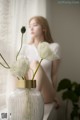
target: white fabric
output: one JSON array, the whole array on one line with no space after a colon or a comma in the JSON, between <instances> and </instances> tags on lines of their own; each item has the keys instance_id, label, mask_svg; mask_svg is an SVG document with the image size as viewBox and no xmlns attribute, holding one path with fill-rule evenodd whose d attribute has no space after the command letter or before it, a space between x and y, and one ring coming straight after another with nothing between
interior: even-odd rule
<instances>
[{"instance_id":1,"label":"white fabric","mask_svg":"<svg viewBox=\"0 0 80 120\"><path fill-rule=\"evenodd\" d=\"M33 60L40 61L41 58L40 57L38 53L37 49L34 44L25 44L27 45L23 45L23 47L21 51L21 55L26 56L29 60L30 61L35 61ZM51 68L52 62L48 60L44 59L41 64L47 76L51 83ZM60 59L60 55L61 57L60 52L60 45L57 43L52 43L51 42L50 47L52 47L53 52L59 56L59 60Z\"/></svg>"},{"instance_id":2,"label":"white fabric","mask_svg":"<svg viewBox=\"0 0 80 120\"><path fill-rule=\"evenodd\" d=\"M0 0L0 52L4 57L5 59L6 57L6 61L9 62L10 57L9 59L10 52L10 41L9 36L10 38L9 31L9 27L10 17L9 10L10 0L4 0L6 1ZM6 103L6 98L5 100L6 96L6 91L5 93L6 89L6 83L8 71L6 71L0 64L0 108L2 108ZM0 58L0 62L4 63L1 57Z\"/></svg>"},{"instance_id":3,"label":"white fabric","mask_svg":"<svg viewBox=\"0 0 80 120\"><path fill-rule=\"evenodd\" d=\"M55 108L55 103L53 102L54 103L44 104L44 113L43 120L57 120L57 110ZM1 115L1 113L8 113L8 111L6 107L7 106L3 106L2 110L1 108L0 111L0 118L2 118ZM7 118L4 119L7 120Z\"/></svg>"},{"instance_id":4,"label":"white fabric","mask_svg":"<svg viewBox=\"0 0 80 120\"><path fill-rule=\"evenodd\" d=\"M55 103L53 102L54 103L45 104L44 107L44 115L43 120L57 120L57 110L55 108Z\"/></svg>"}]
</instances>

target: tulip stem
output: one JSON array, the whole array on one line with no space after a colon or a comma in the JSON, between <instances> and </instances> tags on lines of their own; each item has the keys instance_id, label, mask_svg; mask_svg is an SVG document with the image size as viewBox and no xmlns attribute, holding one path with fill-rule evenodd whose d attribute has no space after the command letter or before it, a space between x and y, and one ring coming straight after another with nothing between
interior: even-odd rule
<instances>
[{"instance_id":1,"label":"tulip stem","mask_svg":"<svg viewBox=\"0 0 80 120\"><path fill-rule=\"evenodd\" d=\"M21 45L19 50L16 56L16 61L22 48L23 42L23 32L22 34L21 41Z\"/></svg>"},{"instance_id":2,"label":"tulip stem","mask_svg":"<svg viewBox=\"0 0 80 120\"><path fill-rule=\"evenodd\" d=\"M4 58L0 52L0 55L4 62L6 63L7 67L0 62L1 65L5 68L10 69L10 66L9 65Z\"/></svg>"},{"instance_id":3,"label":"tulip stem","mask_svg":"<svg viewBox=\"0 0 80 120\"><path fill-rule=\"evenodd\" d=\"M32 80L34 80L34 78L38 70L43 59L41 59L33 75Z\"/></svg>"}]
</instances>

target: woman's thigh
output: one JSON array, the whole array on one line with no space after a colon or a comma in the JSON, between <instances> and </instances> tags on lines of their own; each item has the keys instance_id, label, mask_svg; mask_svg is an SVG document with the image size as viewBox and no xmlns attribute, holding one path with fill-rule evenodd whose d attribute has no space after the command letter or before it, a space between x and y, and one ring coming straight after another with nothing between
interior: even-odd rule
<instances>
[{"instance_id":1,"label":"woman's thigh","mask_svg":"<svg viewBox=\"0 0 80 120\"><path fill-rule=\"evenodd\" d=\"M39 91L41 91L43 97L44 99L45 104L46 103L53 102L55 95L55 88L53 88L53 87L47 76L44 71L41 65L38 70L34 79L36 79L37 83L37 86L36 86ZM30 66L34 74L36 68L37 68L38 63L39 62L35 61L33 62L32 62ZM30 71L29 75L32 79L33 73L32 75Z\"/></svg>"}]
</instances>

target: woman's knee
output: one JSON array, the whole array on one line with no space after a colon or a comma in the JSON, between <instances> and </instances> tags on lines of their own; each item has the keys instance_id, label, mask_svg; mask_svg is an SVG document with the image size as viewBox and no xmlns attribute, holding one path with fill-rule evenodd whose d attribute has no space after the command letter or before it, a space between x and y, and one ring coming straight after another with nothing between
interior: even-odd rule
<instances>
[{"instance_id":1,"label":"woman's knee","mask_svg":"<svg viewBox=\"0 0 80 120\"><path fill-rule=\"evenodd\" d=\"M38 61L32 61L30 65L30 67L34 69L35 68L36 68L39 63Z\"/></svg>"}]
</instances>

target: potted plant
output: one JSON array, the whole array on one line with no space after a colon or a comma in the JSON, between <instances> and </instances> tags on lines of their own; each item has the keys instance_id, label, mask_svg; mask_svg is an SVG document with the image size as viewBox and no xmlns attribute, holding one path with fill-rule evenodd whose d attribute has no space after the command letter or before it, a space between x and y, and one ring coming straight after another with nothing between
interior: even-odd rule
<instances>
[{"instance_id":1,"label":"potted plant","mask_svg":"<svg viewBox=\"0 0 80 120\"><path fill-rule=\"evenodd\" d=\"M70 119L73 120L80 120L80 108L79 104L80 100L80 83L79 83L75 81L75 83L73 80L73 82L69 79L67 78L65 78L61 80L60 81L58 85L57 90L58 92L62 91L61 95L62 94L62 96L61 96L63 101L66 101L65 118L65 120L68 120L68 110L69 100L72 104L72 109L70 113Z\"/></svg>"}]
</instances>

